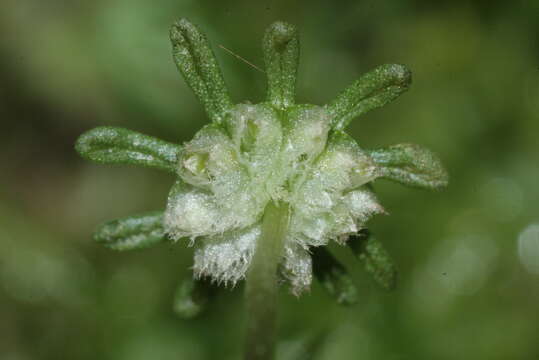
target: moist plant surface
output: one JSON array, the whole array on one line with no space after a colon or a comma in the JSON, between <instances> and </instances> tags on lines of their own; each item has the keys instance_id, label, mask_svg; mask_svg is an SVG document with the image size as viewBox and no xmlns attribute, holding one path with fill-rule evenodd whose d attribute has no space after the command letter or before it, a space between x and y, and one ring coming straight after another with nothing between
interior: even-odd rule
<instances>
[{"instance_id":1,"label":"moist plant surface","mask_svg":"<svg viewBox=\"0 0 539 360\"><path fill-rule=\"evenodd\" d=\"M112 127L101 127L88 131L77 140L76 148L83 157L98 163L139 165L166 171L177 177L163 210L104 223L96 232L95 239L111 249L120 250L144 248L165 241L185 242L195 247L193 274L178 290L175 308L180 315L190 317L199 313L212 293L211 284L233 285L247 278L246 293L249 319L246 359L272 359L275 334L276 290L282 279L287 282L293 294L298 295L309 289L314 274L340 304L356 303L356 290L344 267L323 247L332 241L349 246L377 282L387 289L395 284L395 269L382 245L366 229L366 223L373 215L386 213L369 186L376 179L387 179L418 188L439 189L447 185L447 174L434 153L418 145L402 144L374 150L364 149L344 131L350 121L395 99L410 87L411 73L402 65L382 65L362 76L327 105L296 104L295 86L299 55L299 43L296 28L280 21L268 27L263 40L263 47L268 87L266 100L259 104L233 104L215 57L205 37L195 26L183 18L173 25L170 32L174 61L186 81L204 107L211 122L200 130L191 141L178 145L128 130Z\"/></svg>"}]
</instances>

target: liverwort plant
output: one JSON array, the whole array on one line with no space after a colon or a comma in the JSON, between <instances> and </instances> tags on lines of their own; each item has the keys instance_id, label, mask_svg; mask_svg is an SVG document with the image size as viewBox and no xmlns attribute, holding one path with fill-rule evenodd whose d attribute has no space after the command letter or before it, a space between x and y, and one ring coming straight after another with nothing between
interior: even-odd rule
<instances>
[{"instance_id":1,"label":"liverwort plant","mask_svg":"<svg viewBox=\"0 0 539 360\"><path fill-rule=\"evenodd\" d=\"M203 106L211 122L200 130L191 141L177 145L128 130L112 127L100 127L84 133L77 141L76 150L86 159L105 164L132 164L164 170L176 176L165 210L108 222L96 230L95 239L111 249L124 250L144 248L167 240L178 241L185 239L195 247L193 277L186 280L177 291L175 310L186 318L198 314L215 291L211 283L233 285L244 278L248 314L246 359L272 359L274 354L277 296L279 284L287 281L293 294L299 295L309 289L313 274L340 304L353 304L357 299L356 290L344 267L323 247L331 241L348 246L378 283L387 288L394 287L395 269L383 246L364 227L372 215L385 213L368 184L382 178L421 188L438 189L447 185L447 175L437 157L428 150L417 145L401 144L374 150L363 149L344 131L351 120L393 100L409 88L411 73L402 65L382 65L362 76L326 106L295 103L295 87L299 53L299 43L296 28L279 21L268 27L263 40L264 59L268 84L267 99L259 104L233 104L213 53L204 35L189 21L182 19L173 25L170 33L174 60L180 72Z\"/></svg>"}]
</instances>

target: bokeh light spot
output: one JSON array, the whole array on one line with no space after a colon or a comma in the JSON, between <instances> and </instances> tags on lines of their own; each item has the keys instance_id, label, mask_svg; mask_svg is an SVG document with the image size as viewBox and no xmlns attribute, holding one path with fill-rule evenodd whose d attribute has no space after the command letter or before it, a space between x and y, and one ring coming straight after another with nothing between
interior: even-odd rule
<instances>
[{"instance_id":1,"label":"bokeh light spot","mask_svg":"<svg viewBox=\"0 0 539 360\"><path fill-rule=\"evenodd\" d=\"M537 224L532 224L527 227L519 234L518 241L518 254L521 262L524 266L529 272L534 274L539 275L539 223L535 223Z\"/></svg>"},{"instance_id":2,"label":"bokeh light spot","mask_svg":"<svg viewBox=\"0 0 539 360\"><path fill-rule=\"evenodd\" d=\"M523 194L519 185L511 179L498 177L491 179L482 187L481 192L484 208L500 222L508 222L516 218L521 212L523 205Z\"/></svg>"}]
</instances>

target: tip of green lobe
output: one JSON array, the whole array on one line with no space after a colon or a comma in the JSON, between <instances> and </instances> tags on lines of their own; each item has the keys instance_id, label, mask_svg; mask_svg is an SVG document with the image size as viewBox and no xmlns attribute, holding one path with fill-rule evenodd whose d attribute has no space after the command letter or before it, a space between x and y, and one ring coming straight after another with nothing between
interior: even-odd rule
<instances>
[{"instance_id":1,"label":"tip of green lobe","mask_svg":"<svg viewBox=\"0 0 539 360\"><path fill-rule=\"evenodd\" d=\"M96 138L102 136L106 133L111 131L114 127L104 126L94 128L85 132L79 136L75 142L75 146L74 147L76 151L82 158L89 159L92 148L92 144Z\"/></svg>"},{"instance_id":2,"label":"tip of green lobe","mask_svg":"<svg viewBox=\"0 0 539 360\"><path fill-rule=\"evenodd\" d=\"M269 26L267 30L267 34L271 36L274 43L278 46L283 46L287 44L297 33L296 27L291 24L282 21L278 21L273 23Z\"/></svg>"},{"instance_id":3,"label":"tip of green lobe","mask_svg":"<svg viewBox=\"0 0 539 360\"><path fill-rule=\"evenodd\" d=\"M387 64L385 70L394 76L392 76L395 80L395 85L400 85L405 87L409 87L412 82L412 72L405 66L401 64Z\"/></svg>"},{"instance_id":4,"label":"tip of green lobe","mask_svg":"<svg viewBox=\"0 0 539 360\"><path fill-rule=\"evenodd\" d=\"M185 18L180 18L171 25L170 32L170 38L173 44L179 44L185 42L185 37L187 33L191 33L196 30L195 25Z\"/></svg>"}]
</instances>

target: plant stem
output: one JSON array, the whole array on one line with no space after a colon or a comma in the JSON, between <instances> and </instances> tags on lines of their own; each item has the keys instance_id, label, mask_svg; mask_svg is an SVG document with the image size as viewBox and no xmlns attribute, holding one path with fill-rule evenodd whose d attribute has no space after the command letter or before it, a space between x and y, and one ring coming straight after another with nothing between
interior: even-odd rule
<instances>
[{"instance_id":1,"label":"plant stem","mask_svg":"<svg viewBox=\"0 0 539 360\"><path fill-rule=\"evenodd\" d=\"M276 317L278 290L277 277L277 269L283 254L284 240L288 230L289 216L289 204L270 202L266 207L262 223L262 231L255 250L246 281L246 296L248 315L247 336L245 360L270 360L274 359L276 336Z\"/></svg>"}]
</instances>

